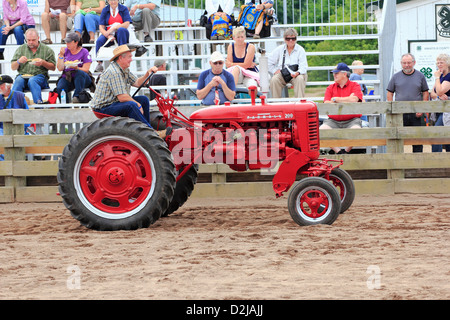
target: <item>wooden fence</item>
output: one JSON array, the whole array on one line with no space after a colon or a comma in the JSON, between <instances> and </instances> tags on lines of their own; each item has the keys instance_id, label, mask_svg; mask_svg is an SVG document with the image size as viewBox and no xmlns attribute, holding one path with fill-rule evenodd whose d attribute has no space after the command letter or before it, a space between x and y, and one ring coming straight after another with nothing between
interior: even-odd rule
<instances>
[{"instance_id":1,"label":"wooden fence","mask_svg":"<svg viewBox=\"0 0 450 320\"><path fill-rule=\"evenodd\" d=\"M382 102L346 104L318 104L320 114L376 114L385 115L386 127L355 129L321 130L321 147L342 146L385 146L386 153L341 155L344 162L343 169L349 171L355 182L357 194L430 193L450 193L450 153L405 153L405 146L416 144L450 144L450 127L403 127L402 114L414 112L450 112L450 101L434 101L432 102ZM0 161L0 202L41 202L60 201L56 180L58 160L26 161L26 154L60 154L70 138L71 134L23 135L23 125L29 123L88 123L96 119L91 110L87 108L74 109L60 109L0 110L0 120L4 125L4 135L0 137L0 153L5 154L5 161ZM275 172L250 171L245 173L238 173L231 170L225 165L200 165L199 180L192 196L199 197L224 197L274 195L271 180ZM335 155L326 155L331 159L338 157Z\"/></svg>"}]
</instances>

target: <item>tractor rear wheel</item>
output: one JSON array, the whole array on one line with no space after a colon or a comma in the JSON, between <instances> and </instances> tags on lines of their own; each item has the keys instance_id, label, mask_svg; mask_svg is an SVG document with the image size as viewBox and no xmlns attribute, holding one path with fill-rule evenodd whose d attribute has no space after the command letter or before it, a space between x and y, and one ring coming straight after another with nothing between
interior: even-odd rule
<instances>
[{"instance_id":1,"label":"tractor rear wheel","mask_svg":"<svg viewBox=\"0 0 450 320\"><path fill-rule=\"evenodd\" d=\"M351 177L345 170L339 168L335 168L329 175L329 180L335 187L340 195L341 201L341 213L344 213L352 204L354 200L355 196L355 188L354 183Z\"/></svg>"},{"instance_id":2,"label":"tractor rear wheel","mask_svg":"<svg viewBox=\"0 0 450 320\"><path fill-rule=\"evenodd\" d=\"M291 216L294 221L301 226L304 226L320 224L331 224L336 220L340 213L341 201L339 194L334 186L330 182L323 178L317 177L307 177L296 183L290 193L288 199L288 208Z\"/></svg>"},{"instance_id":3,"label":"tractor rear wheel","mask_svg":"<svg viewBox=\"0 0 450 320\"><path fill-rule=\"evenodd\" d=\"M64 149L62 157L59 162L58 180L60 193L66 206L74 218L80 221L82 225L95 230L129 230L147 227L157 221L167 209L172 198L175 185L175 169L171 154L165 143L154 130L139 122L129 118L117 117L108 117L96 121L85 127L72 137L69 143Z\"/></svg>"}]
</instances>

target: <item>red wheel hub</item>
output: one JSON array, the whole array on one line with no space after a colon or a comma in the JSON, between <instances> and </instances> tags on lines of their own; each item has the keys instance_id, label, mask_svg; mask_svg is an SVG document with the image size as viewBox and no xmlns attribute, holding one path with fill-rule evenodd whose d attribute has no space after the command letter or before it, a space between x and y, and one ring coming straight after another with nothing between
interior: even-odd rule
<instances>
[{"instance_id":1,"label":"red wheel hub","mask_svg":"<svg viewBox=\"0 0 450 320\"><path fill-rule=\"evenodd\" d=\"M303 213L307 216L311 218L316 219L327 213L328 209L329 209L330 203L326 194L321 191L311 190L306 192L301 196L300 201L300 207Z\"/></svg>"},{"instance_id":2,"label":"red wheel hub","mask_svg":"<svg viewBox=\"0 0 450 320\"><path fill-rule=\"evenodd\" d=\"M120 140L110 140L101 143L93 147L86 155L82 161L79 173L79 179L82 191L88 201L98 209L105 212L118 214L128 212L136 208L146 199L150 192L152 187L152 166L144 152L132 143Z\"/></svg>"}]
</instances>

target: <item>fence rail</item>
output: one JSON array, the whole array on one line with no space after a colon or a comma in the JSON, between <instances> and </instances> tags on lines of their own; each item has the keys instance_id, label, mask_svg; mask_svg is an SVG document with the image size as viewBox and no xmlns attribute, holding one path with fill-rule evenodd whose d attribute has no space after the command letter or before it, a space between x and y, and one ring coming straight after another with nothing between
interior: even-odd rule
<instances>
[{"instance_id":1,"label":"fence rail","mask_svg":"<svg viewBox=\"0 0 450 320\"><path fill-rule=\"evenodd\" d=\"M358 129L321 130L321 147L357 145L386 146L386 153L352 155L344 155L344 169L356 172L366 172L372 170L382 170L386 172L386 177L382 179L355 179L358 194L369 193L394 193L399 192L428 193L450 193L450 153L404 153L404 146L414 144L450 144L450 127L403 127L402 114L416 112L450 112L450 101L435 101L431 102L385 102L330 105L332 104L318 104L320 114L384 114L386 118L386 127ZM0 186L0 202L12 202L61 201L57 194L56 176L58 169L58 161L26 161L26 153L60 153L72 135L64 134L37 135L33 136L23 134L23 125L27 123L88 123L96 119L91 110L85 108L79 109L0 110L0 119L4 124L4 136L0 136L0 150L5 156L5 161L0 161L0 180L4 179L4 186ZM273 195L271 183L261 177L270 178L270 173L251 171L243 174L232 171L225 165L200 165L200 174L207 177L208 183L198 183L194 192L194 196L236 196ZM433 177L410 178L406 172L411 169L433 171ZM49 177L53 177L53 185L29 185L27 181L32 177L44 179ZM241 174L241 182L237 183L233 177ZM326 156L333 159L337 156Z\"/></svg>"}]
</instances>

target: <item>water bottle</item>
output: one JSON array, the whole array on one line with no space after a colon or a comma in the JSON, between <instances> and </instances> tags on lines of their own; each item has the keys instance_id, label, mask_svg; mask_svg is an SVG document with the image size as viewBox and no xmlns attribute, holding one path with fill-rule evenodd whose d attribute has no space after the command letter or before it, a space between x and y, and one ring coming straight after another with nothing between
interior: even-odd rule
<instances>
[{"instance_id":1,"label":"water bottle","mask_svg":"<svg viewBox=\"0 0 450 320\"><path fill-rule=\"evenodd\" d=\"M66 104L67 100L66 102L66 94L64 89L62 89L61 94L60 101L61 99L61 104Z\"/></svg>"}]
</instances>

